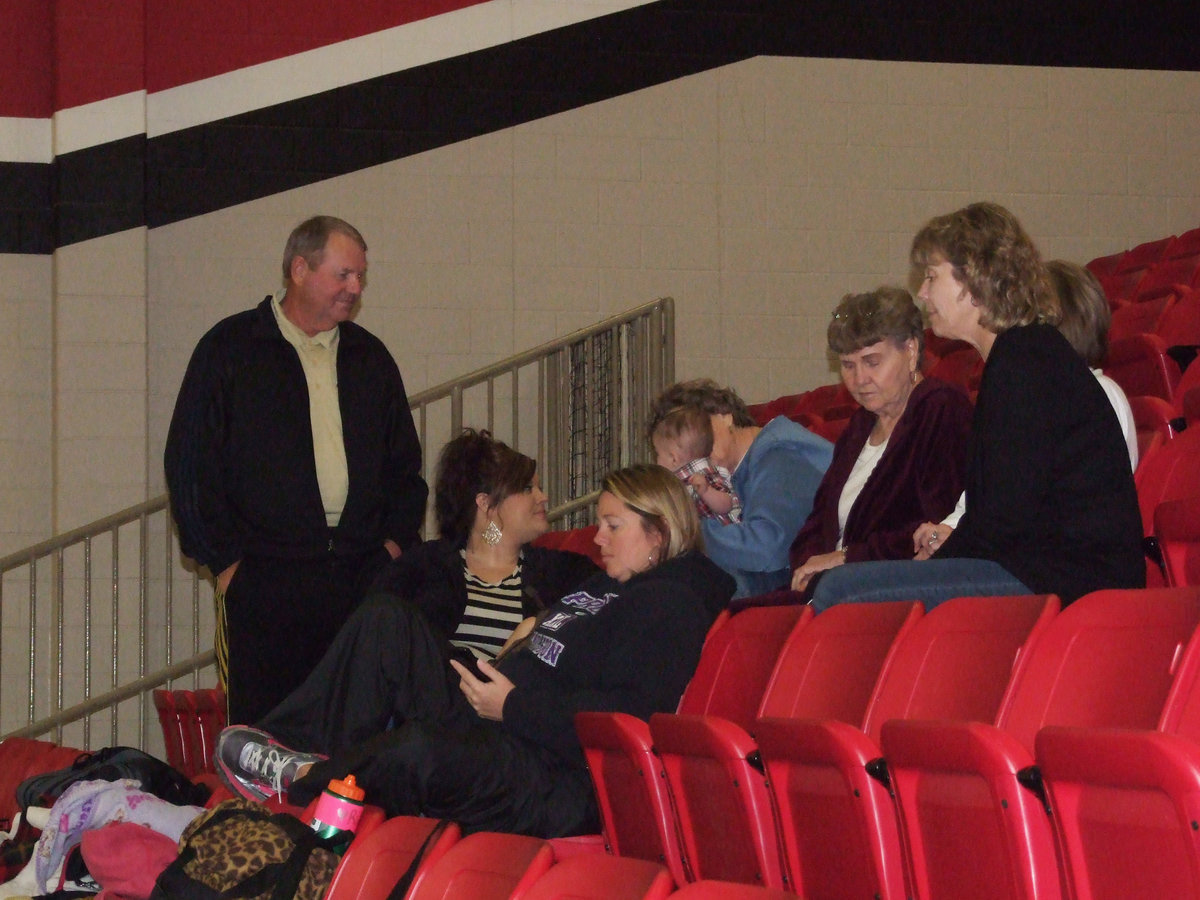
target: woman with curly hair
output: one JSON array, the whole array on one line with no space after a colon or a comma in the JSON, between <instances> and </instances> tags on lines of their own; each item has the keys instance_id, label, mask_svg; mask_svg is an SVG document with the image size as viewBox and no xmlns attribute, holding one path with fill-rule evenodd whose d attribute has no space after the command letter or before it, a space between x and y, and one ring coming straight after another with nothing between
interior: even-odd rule
<instances>
[{"instance_id":1,"label":"woman with curly hair","mask_svg":"<svg viewBox=\"0 0 1200 900\"><path fill-rule=\"evenodd\" d=\"M1011 212L993 203L978 203L933 219L915 236L909 259L935 334L969 341L986 360L968 443L965 515L949 535L945 526L922 525L914 535L915 551L933 554L927 561L862 562L828 571L815 587L811 602L819 611L837 603L919 598L928 608L955 596L1054 593L1066 604L1096 589L1138 587L1144 585L1140 516L1124 438L1102 388L1056 325L1060 315L1041 256Z\"/></svg>"}]
</instances>

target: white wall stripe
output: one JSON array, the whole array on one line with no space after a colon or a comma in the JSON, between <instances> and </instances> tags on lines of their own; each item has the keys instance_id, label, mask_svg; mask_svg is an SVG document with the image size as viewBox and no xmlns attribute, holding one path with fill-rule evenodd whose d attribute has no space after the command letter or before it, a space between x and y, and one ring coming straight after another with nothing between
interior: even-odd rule
<instances>
[{"instance_id":1,"label":"white wall stripe","mask_svg":"<svg viewBox=\"0 0 1200 900\"><path fill-rule=\"evenodd\" d=\"M148 98L147 121L150 138L464 54L497 46L520 38L650 3L655 0L591 0L566 3L561 0L493 0L462 9L152 94Z\"/></svg>"},{"instance_id":2,"label":"white wall stripe","mask_svg":"<svg viewBox=\"0 0 1200 900\"><path fill-rule=\"evenodd\" d=\"M140 91L56 112L52 125L49 119L0 118L0 162L52 162L54 153L67 153L142 133L154 137L464 54L655 2L650 0L489 0L463 9L147 95Z\"/></svg>"},{"instance_id":3,"label":"white wall stripe","mask_svg":"<svg viewBox=\"0 0 1200 900\"><path fill-rule=\"evenodd\" d=\"M54 116L54 147L56 156L93 146L145 133L146 123L146 91L136 91L130 93L87 104L57 111Z\"/></svg>"},{"instance_id":4,"label":"white wall stripe","mask_svg":"<svg viewBox=\"0 0 1200 900\"><path fill-rule=\"evenodd\" d=\"M0 162L27 163L49 163L53 161L53 131L51 119L0 117Z\"/></svg>"}]
</instances>

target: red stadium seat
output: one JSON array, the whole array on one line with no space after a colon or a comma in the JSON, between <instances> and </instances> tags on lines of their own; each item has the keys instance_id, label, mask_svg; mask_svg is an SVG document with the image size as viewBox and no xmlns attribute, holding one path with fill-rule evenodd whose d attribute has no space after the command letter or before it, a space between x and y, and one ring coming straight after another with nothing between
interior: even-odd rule
<instances>
[{"instance_id":1,"label":"red stadium seat","mask_svg":"<svg viewBox=\"0 0 1200 900\"><path fill-rule=\"evenodd\" d=\"M928 375L959 386L965 391L978 390L984 362L978 351L968 345L967 347L942 356L930 371Z\"/></svg>"},{"instance_id":2,"label":"red stadium seat","mask_svg":"<svg viewBox=\"0 0 1200 900\"><path fill-rule=\"evenodd\" d=\"M1154 514L1154 531L1163 560L1167 584L1174 587L1189 586L1200 586L1200 493L1174 500L1159 503Z\"/></svg>"},{"instance_id":3,"label":"red stadium seat","mask_svg":"<svg viewBox=\"0 0 1200 900\"><path fill-rule=\"evenodd\" d=\"M1162 259L1169 245L1175 240L1174 236L1157 239L1142 243L1127 251L1123 256L1116 269L1117 272L1127 271L1140 268L1146 268L1154 265Z\"/></svg>"},{"instance_id":4,"label":"red stadium seat","mask_svg":"<svg viewBox=\"0 0 1200 900\"><path fill-rule=\"evenodd\" d=\"M476 832L454 843L437 862L431 864L425 871L421 882L410 889L406 900L520 900L536 881L549 870L553 862L553 853L549 844L539 839L515 834Z\"/></svg>"},{"instance_id":5,"label":"red stadium seat","mask_svg":"<svg viewBox=\"0 0 1200 900\"><path fill-rule=\"evenodd\" d=\"M1177 290L1175 302L1166 309L1156 325L1155 332L1167 346L1191 346L1200 345L1200 289L1188 288Z\"/></svg>"},{"instance_id":6,"label":"red stadium seat","mask_svg":"<svg viewBox=\"0 0 1200 900\"><path fill-rule=\"evenodd\" d=\"M1110 345L1108 358L1103 368L1104 372L1121 386L1127 397L1142 396L1159 396L1169 402L1173 400L1175 388L1181 378L1178 365L1167 353L1167 346L1159 336L1151 334L1136 334L1120 339L1113 340Z\"/></svg>"},{"instance_id":7,"label":"red stadium seat","mask_svg":"<svg viewBox=\"0 0 1200 900\"><path fill-rule=\"evenodd\" d=\"M1084 265L1098 278L1102 278L1115 272L1125 254L1125 250L1120 252L1105 256L1093 259Z\"/></svg>"},{"instance_id":8,"label":"red stadium seat","mask_svg":"<svg viewBox=\"0 0 1200 900\"><path fill-rule=\"evenodd\" d=\"M1031 900L1058 897L1060 880L1053 836L1033 764L1034 737L1044 725L1153 728L1162 713L1182 651L1200 621L1200 589L1099 591L1081 598L1054 618L1030 650L1025 666L1011 686L995 725L893 719L882 726L882 745L900 810L912 895L922 897L1017 898Z\"/></svg>"},{"instance_id":9,"label":"red stadium seat","mask_svg":"<svg viewBox=\"0 0 1200 900\"><path fill-rule=\"evenodd\" d=\"M677 884L690 880L681 852L675 817L660 762L653 749L648 724L627 714L579 713L574 720L594 784L609 852L664 863ZM729 618L708 636L695 674L680 701L680 712L721 715L748 726L754 716L783 643L794 629L804 627L812 616L811 608L800 604L748 608Z\"/></svg>"},{"instance_id":10,"label":"red stadium seat","mask_svg":"<svg viewBox=\"0 0 1200 900\"><path fill-rule=\"evenodd\" d=\"M399 815L381 822L366 836L357 835L338 866L324 900L386 900L399 879L407 871L420 852L422 857L409 889L415 890L430 867L439 860L460 837L459 825L448 823L435 834L440 822L435 819Z\"/></svg>"},{"instance_id":11,"label":"red stadium seat","mask_svg":"<svg viewBox=\"0 0 1200 900\"><path fill-rule=\"evenodd\" d=\"M226 698L222 689L218 687L193 691L157 689L151 693L163 731L167 762L190 778L214 773L213 755L217 737L226 723Z\"/></svg>"},{"instance_id":12,"label":"red stadium seat","mask_svg":"<svg viewBox=\"0 0 1200 900\"><path fill-rule=\"evenodd\" d=\"M1174 407L1160 397L1141 397L1128 398L1136 429L1139 463L1176 435L1175 421L1178 415Z\"/></svg>"},{"instance_id":13,"label":"red stadium seat","mask_svg":"<svg viewBox=\"0 0 1200 900\"><path fill-rule=\"evenodd\" d=\"M1195 228L1176 237L1168 246L1164 254L1164 259L1200 255L1200 228Z\"/></svg>"},{"instance_id":14,"label":"red stadium seat","mask_svg":"<svg viewBox=\"0 0 1200 900\"><path fill-rule=\"evenodd\" d=\"M1132 302L1121 305L1112 312L1109 334L1110 343L1139 334L1153 333L1164 314L1174 304L1176 296L1173 290L1167 289L1156 295L1148 297L1138 302Z\"/></svg>"},{"instance_id":15,"label":"red stadium seat","mask_svg":"<svg viewBox=\"0 0 1200 900\"><path fill-rule=\"evenodd\" d=\"M1200 633L1193 636L1171 689L1158 732L1047 727L1036 737L1037 760L1044 780L1069 895L1080 900L1121 900L1132 897L1200 897L1200 859L1195 836L1200 814L1200 652Z\"/></svg>"},{"instance_id":16,"label":"red stadium seat","mask_svg":"<svg viewBox=\"0 0 1200 900\"><path fill-rule=\"evenodd\" d=\"M710 878L784 888L785 875L770 799L753 738L743 729L717 716L659 715L651 717L650 729L656 751L660 754L677 815L684 852L694 879ZM858 723L864 718L876 681L891 657L894 644L921 616L921 606L915 602L846 605L824 611L803 628L794 630L781 652L758 712L763 716L833 719Z\"/></svg>"},{"instance_id":17,"label":"red stadium seat","mask_svg":"<svg viewBox=\"0 0 1200 900\"><path fill-rule=\"evenodd\" d=\"M534 540L533 545L546 548L572 551L589 557L599 566L603 565L599 548L594 539L598 530L598 525L592 524L581 528L547 532Z\"/></svg>"},{"instance_id":18,"label":"red stadium seat","mask_svg":"<svg viewBox=\"0 0 1200 900\"><path fill-rule=\"evenodd\" d=\"M1174 405L1178 415L1188 416L1185 405L1188 392L1200 387L1200 365L1189 365L1183 372L1179 381L1176 386L1175 393Z\"/></svg>"},{"instance_id":19,"label":"red stadium seat","mask_svg":"<svg viewBox=\"0 0 1200 900\"><path fill-rule=\"evenodd\" d=\"M1179 288L1189 288L1194 284L1200 265L1200 255L1163 260L1150 269L1138 284L1133 298L1133 302L1140 302L1142 298L1149 298L1168 290Z\"/></svg>"},{"instance_id":20,"label":"red stadium seat","mask_svg":"<svg viewBox=\"0 0 1200 900\"><path fill-rule=\"evenodd\" d=\"M661 866L644 860L603 855L596 857L576 857L555 863L549 871L536 881L525 895L526 900L663 900L673 892L674 884L669 873Z\"/></svg>"},{"instance_id":21,"label":"red stadium seat","mask_svg":"<svg viewBox=\"0 0 1200 900\"><path fill-rule=\"evenodd\" d=\"M1156 508L1163 502L1200 494L1200 429L1189 427L1172 440L1152 452L1139 463L1135 476L1144 537L1154 537L1154 517ZM1161 586L1166 583L1162 572L1157 563L1147 560L1147 583L1151 586Z\"/></svg>"},{"instance_id":22,"label":"red stadium seat","mask_svg":"<svg viewBox=\"0 0 1200 900\"><path fill-rule=\"evenodd\" d=\"M16 791L21 782L31 776L53 771L71 766L84 751L67 747L62 747L50 742L14 736L0 741L0 827L8 831L19 809L16 798Z\"/></svg>"},{"instance_id":23,"label":"red stadium seat","mask_svg":"<svg viewBox=\"0 0 1200 900\"><path fill-rule=\"evenodd\" d=\"M784 891L742 884L712 880L706 880L690 884L671 895L672 900L794 900L795 895Z\"/></svg>"},{"instance_id":24,"label":"red stadium seat","mask_svg":"<svg viewBox=\"0 0 1200 900\"><path fill-rule=\"evenodd\" d=\"M897 816L878 745L880 727L884 721L900 718L994 721L1009 682L1028 656L1023 649L1037 638L1060 608L1056 596L961 598L940 605L918 621L898 643L893 660L880 679L861 729L843 722L761 718L754 729L775 803L792 889L806 898L873 897L901 900L905 897L904 871Z\"/></svg>"},{"instance_id":25,"label":"red stadium seat","mask_svg":"<svg viewBox=\"0 0 1200 900\"><path fill-rule=\"evenodd\" d=\"M1148 270L1145 266L1131 269L1117 271L1104 276L1097 277L1111 308L1116 309L1128 302L1135 293L1140 282Z\"/></svg>"}]
</instances>

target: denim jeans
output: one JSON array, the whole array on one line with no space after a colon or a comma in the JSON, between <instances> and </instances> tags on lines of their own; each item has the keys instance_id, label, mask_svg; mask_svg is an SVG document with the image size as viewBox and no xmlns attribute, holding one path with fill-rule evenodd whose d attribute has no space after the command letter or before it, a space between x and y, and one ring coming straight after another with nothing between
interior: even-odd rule
<instances>
[{"instance_id":1,"label":"denim jeans","mask_svg":"<svg viewBox=\"0 0 1200 900\"><path fill-rule=\"evenodd\" d=\"M998 563L988 560L960 558L935 559L921 561L908 560L878 561L846 564L823 572L812 592L810 603L817 613L839 603L920 600L928 610L945 601L960 596L994 596L1028 594L1033 592Z\"/></svg>"}]
</instances>

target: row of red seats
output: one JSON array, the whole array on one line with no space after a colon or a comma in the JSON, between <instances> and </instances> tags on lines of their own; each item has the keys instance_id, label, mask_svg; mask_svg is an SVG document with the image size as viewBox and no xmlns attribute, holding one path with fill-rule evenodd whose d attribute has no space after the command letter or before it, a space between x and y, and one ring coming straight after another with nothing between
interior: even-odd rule
<instances>
[{"instance_id":1,"label":"row of red seats","mask_svg":"<svg viewBox=\"0 0 1200 900\"><path fill-rule=\"evenodd\" d=\"M735 884L709 881L690 884L679 891L666 868L657 863L633 858L596 854L560 857L552 843L535 838L509 834L480 832L461 838L456 824L439 831L436 820L399 816L383 823L366 838L354 842L335 874L325 900L386 900L402 875L417 865L405 900L659 900L669 897L679 900L783 900L791 895Z\"/></svg>"},{"instance_id":2,"label":"row of red seats","mask_svg":"<svg viewBox=\"0 0 1200 900\"><path fill-rule=\"evenodd\" d=\"M1131 249L1091 260L1087 265L1101 284L1114 309L1129 303L1135 304L1157 296L1176 285L1200 286L1200 227L1176 236L1171 236L1142 243Z\"/></svg>"},{"instance_id":3,"label":"row of red seats","mask_svg":"<svg viewBox=\"0 0 1200 900\"><path fill-rule=\"evenodd\" d=\"M748 405L748 411L757 424L764 425L776 416L783 415L833 442L840 436L858 405L844 385L839 383L823 385L801 393L782 396L766 402ZM925 348L924 371L950 382L959 384L969 392L977 392L983 364L978 352L965 341L940 338L927 328L925 336Z\"/></svg>"},{"instance_id":4,"label":"row of red seats","mask_svg":"<svg viewBox=\"0 0 1200 900\"><path fill-rule=\"evenodd\" d=\"M1034 739L1048 726L1153 728L1161 716L1176 716L1200 663L1200 588L1096 592L1058 614L1055 597L965 598L942 605L925 616L915 603L847 605L810 619L804 609L794 614L750 729L702 707L690 686L679 714L640 723L628 717L582 714L577 724L593 771L611 850L661 859L683 879L723 879L785 888L807 897L1057 897L1070 860L1059 861L1033 764ZM755 694L765 657L789 619L783 608L749 609L732 617L706 646L697 680L713 669L725 693L738 680L741 695ZM1090 809L1095 820L1121 821L1121 809ZM661 851L646 833L653 823ZM1199 896L1162 890L1158 896Z\"/></svg>"}]
</instances>

